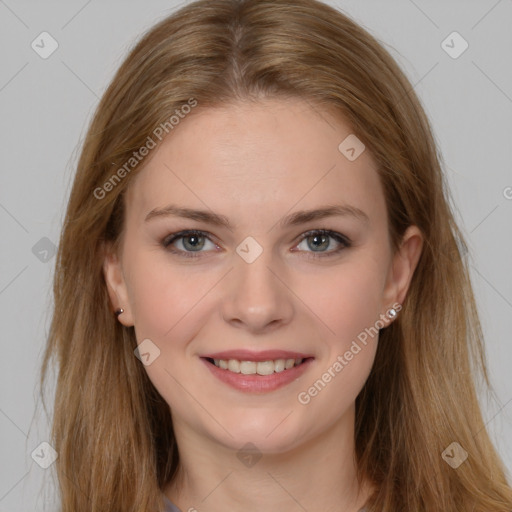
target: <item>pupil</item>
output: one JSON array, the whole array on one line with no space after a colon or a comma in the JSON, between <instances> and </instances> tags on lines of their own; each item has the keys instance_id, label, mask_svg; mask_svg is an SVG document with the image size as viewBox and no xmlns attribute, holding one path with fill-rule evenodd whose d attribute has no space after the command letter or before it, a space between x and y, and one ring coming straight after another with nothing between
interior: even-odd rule
<instances>
[{"instance_id":1,"label":"pupil","mask_svg":"<svg viewBox=\"0 0 512 512\"><path fill-rule=\"evenodd\" d=\"M327 236L325 235L313 235L312 238L316 241L323 238L325 243L326 239L327 241ZM319 248L318 244L316 247Z\"/></svg>"},{"instance_id":2,"label":"pupil","mask_svg":"<svg viewBox=\"0 0 512 512\"><path fill-rule=\"evenodd\" d=\"M188 240L194 240L196 241L191 243L193 244L187 244L193 249L198 247L198 241L201 237L197 235L188 235L188 236L184 238L185 242Z\"/></svg>"}]
</instances>

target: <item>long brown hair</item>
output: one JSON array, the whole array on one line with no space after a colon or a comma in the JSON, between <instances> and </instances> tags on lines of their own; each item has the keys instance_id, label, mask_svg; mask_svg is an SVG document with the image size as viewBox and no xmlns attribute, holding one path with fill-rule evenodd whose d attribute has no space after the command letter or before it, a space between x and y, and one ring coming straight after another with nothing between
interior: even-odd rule
<instances>
[{"instance_id":1,"label":"long brown hair","mask_svg":"<svg viewBox=\"0 0 512 512\"><path fill-rule=\"evenodd\" d=\"M102 269L104 241L116 242L123 228L124 192L148 159L131 169L125 165L161 124L171 133L169 118L195 100L200 108L253 98L292 97L306 99L311 105L342 116L379 164L379 174L385 192L391 239L396 249L407 226L417 225L424 235L424 247L399 318L381 333L373 369L356 402L356 450L360 482L366 477L377 485L367 505L368 511L459 512L511 512L512 491L507 482L504 467L487 433L474 386L479 375L490 390L481 330L469 276L464 240L455 222L449 194L429 122L410 82L380 42L345 15L315 0L202 0L189 4L153 27L130 52L100 101L84 141L60 239L54 282L54 312L41 371L42 390L52 359L58 368L51 443L59 455L56 466L63 512L159 511L162 489L175 476L179 461L169 407L149 380L141 362L133 355L137 344L133 328L123 327L112 313ZM456 470L441 455L455 441L469 456Z\"/></svg>"}]
</instances>

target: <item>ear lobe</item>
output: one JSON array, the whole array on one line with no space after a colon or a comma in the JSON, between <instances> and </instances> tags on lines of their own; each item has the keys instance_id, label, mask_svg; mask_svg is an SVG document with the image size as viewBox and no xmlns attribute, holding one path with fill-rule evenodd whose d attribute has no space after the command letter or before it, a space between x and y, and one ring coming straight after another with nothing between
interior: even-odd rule
<instances>
[{"instance_id":1,"label":"ear lobe","mask_svg":"<svg viewBox=\"0 0 512 512\"><path fill-rule=\"evenodd\" d=\"M408 289L421 255L423 244L423 235L417 226L409 226L405 232L399 249L394 256L390 275L388 281L387 292L389 303L403 303L407 294Z\"/></svg>"},{"instance_id":2,"label":"ear lobe","mask_svg":"<svg viewBox=\"0 0 512 512\"><path fill-rule=\"evenodd\" d=\"M112 306L115 311L122 307L123 313L117 316L118 320L125 326L134 326L130 305L128 299L128 295L121 264L118 257L117 253L113 250L111 245L104 247L103 272L108 292Z\"/></svg>"}]
</instances>

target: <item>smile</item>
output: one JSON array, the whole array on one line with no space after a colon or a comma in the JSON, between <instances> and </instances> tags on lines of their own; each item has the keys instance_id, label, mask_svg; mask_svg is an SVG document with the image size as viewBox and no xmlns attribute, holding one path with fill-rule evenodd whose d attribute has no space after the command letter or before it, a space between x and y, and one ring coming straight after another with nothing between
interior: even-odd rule
<instances>
[{"instance_id":1,"label":"smile","mask_svg":"<svg viewBox=\"0 0 512 512\"><path fill-rule=\"evenodd\" d=\"M274 373L279 373L299 365L303 363L303 358L291 359L280 359L264 361L252 361L232 359L214 359L208 358L208 361L212 363L217 367L237 374L252 375L256 374L261 375L270 375Z\"/></svg>"},{"instance_id":2,"label":"smile","mask_svg":"<svg viewBox=\"0 0 512 512\"><path fill-rule=\"evenodd\" d=\"M214 377L230 387L242 392L259 394L273 391L290 384L297 380L314 363L315 357L279 359L272 359L256 361L241 359L221 359L206 357L200 358Z\"/></svg>"}]
</instances>

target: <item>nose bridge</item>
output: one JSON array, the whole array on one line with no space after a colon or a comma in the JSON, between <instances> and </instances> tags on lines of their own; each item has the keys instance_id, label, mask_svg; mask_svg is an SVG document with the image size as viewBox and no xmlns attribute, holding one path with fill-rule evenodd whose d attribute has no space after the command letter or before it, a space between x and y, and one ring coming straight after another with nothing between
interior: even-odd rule
<instances>
[{"instance_id":1,"label":"nose bridge","mask_svg":"<svg viewBox=\"0 0 512 512\"><path fill-rule=\"evenodd\" d=\"M274 259L272 249L266 249L253 238L249 237L237 246L237 256L234 261L234 269L229 275L229 285L223 300L223 317L228 322L242 324L252 330L264 329L268 324L286 323L290 320L293 310L291 299L291 294L284 283L284 267Z\"/></svg>"}]
</instances>

